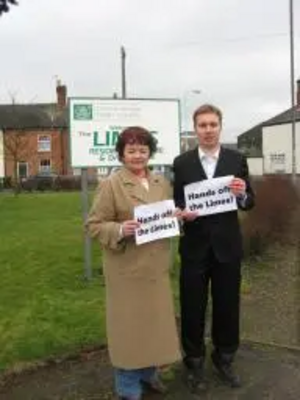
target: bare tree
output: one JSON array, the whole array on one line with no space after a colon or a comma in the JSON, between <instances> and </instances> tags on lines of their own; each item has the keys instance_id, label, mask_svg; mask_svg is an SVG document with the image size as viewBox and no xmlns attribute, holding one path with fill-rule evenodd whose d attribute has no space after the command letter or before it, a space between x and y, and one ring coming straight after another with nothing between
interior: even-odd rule
<instances>
[{"instance_id":1,"label":"bare tree","mask_svg":"<svg viewBox=\"0 0 300 400\"><path fill-rule=\"evenodd\" d=\"M18 5L18 2L15 0L0 0L0 16L5 13L8 13L11 5Z\"/></svg>"},{"instance_id":2,"label":"bare tree","mask_svg":"<svg viewBox=\"0 0 300 400\"><path fill-rule=\"evenodd\" d=\"M10 118L12 122L12 127L4 130L3 135L4 152L6 160L12 163L13 167L13 171L12 182L14 190L16 194L20 192L20 181L19 177L18 164L23 161L30 157L30 150L29 135L23 125L19 115L15 101L15 97L11 94L11 99Z\"/></svg>"}]
</instances>

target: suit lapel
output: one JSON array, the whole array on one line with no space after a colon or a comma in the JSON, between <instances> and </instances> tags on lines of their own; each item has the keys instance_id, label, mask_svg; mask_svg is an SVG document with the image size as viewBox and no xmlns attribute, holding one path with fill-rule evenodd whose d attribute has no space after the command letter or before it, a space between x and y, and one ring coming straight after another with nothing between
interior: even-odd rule
<instances>
[{"instance_id":1,"label":"suit lapel","mask_svg":"<svg viewBox=\"0 0 300 400\"><path fill-rule=\"evenodd\" d=\"M213 177L214 178L226 175L226 150L221 146L219 155L215 171Z\"/></svg>"},{"instance_id":2,"label":"suit lapel","mask_svg":"<svg viewBox=\"0 0 300 400\"><path fill-rule=\"evenodd\" d=\"M208 179L200 159L199 154L198 147L192 151L191 164L191 169L190 174L192 175L193 181L199 181L204 179ZM214 178L226 175L227 164L226 159L227 158L226 154L226 149L224 149L221 145L219 155L217 163L213 177Z\"/></svg>"},{"instance_id":3,"label":"suit lapel","mask_svg":"<svg viewBox=\"0 0 300 400\"><path fill-rule=\"evenodd\" d=\"M202 180L207 179L207 176L204 169L200 159L199 154L198 147L196 147L192 152L191 162L192 166L190 173L192 176L194 182Z\"/></svg>"}]
</instances>

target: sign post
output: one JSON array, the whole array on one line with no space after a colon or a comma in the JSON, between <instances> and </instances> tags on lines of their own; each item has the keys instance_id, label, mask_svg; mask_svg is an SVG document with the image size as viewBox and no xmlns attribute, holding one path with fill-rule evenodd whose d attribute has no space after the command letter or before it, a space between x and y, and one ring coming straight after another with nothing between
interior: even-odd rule
<instances>
[{"instance_id":1,"label":"sign post","mask_svg":"<svg viewBox=\"0 0 300 400\"><path fill-rule=\"evenodd\" d=\"M88 172L86 168L81 168L81 189L82 205L82 209L83 219L84 225L87 220L89 209L88 186ZM90 281L92 278L91 254L91 240L86 229L84 229L84 276L86 280Z\"/></svg>"}]
</instances>

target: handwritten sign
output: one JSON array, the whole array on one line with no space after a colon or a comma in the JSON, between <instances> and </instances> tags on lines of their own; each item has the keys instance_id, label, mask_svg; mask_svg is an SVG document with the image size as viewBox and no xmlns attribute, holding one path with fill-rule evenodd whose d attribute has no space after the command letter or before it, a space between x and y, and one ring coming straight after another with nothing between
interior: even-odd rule
<instances>
[{"instance_id":1,"label":"handwritten sign","mask_svg":"<svg viewBox=\"0 0 300 400\"><path fill-rule=\"evenodd\" d=\"M194 212L198 212L200 216L208 215L232 211L237 209L237 204L236 197L231 192L229 185L234 177L232 176L226 176L224 177L214 178L186 185L184 189L186 205L187 209Z\"/></svg>"},{"instance_id":2,"label":"handwritten sign","mask_svg":"<svg viewBox=\"0 0 300 400\"><path fill-rule=\"evenodd\" d=\"M135 220L141 224L139 229L137 229L135 234L136 244L139 245L156 240L177 236L179 235L179 227L177 218L172 216L175 210L175 205L173 200L168 200L135 207L134 212Z\"/></svg>"}]
</instances>

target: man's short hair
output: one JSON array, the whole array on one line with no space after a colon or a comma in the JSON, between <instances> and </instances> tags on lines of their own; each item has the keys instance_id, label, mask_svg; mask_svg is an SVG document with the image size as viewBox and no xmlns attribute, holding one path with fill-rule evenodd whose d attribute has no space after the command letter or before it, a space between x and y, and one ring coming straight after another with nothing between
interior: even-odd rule
<instances>
[{"instance_id":1,"label":"man's short hair","mask_svg":"<svg viewBox=\"0 0 300 400\"><path fill-rule=\"evenodd\" d=\"M222 125L222 118L223 120L222 112L219 108L211 104L205 104L199 107L194 111L193 118L194 125L196 124L196 120L199 115L211 113L215 114L218 116L220 124Z\"/></svg>"}]
</instances>

